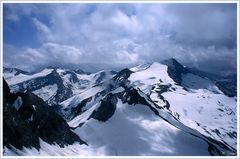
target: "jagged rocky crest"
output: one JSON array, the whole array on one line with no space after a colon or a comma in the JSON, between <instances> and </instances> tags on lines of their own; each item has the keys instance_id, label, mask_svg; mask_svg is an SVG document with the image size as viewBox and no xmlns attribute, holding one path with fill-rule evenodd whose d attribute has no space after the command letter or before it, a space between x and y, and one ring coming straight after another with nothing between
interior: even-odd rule
<instances>
[{"instance_id":1,"label":"jagged rocky crest","mask_svg":"<svg viewBox=\"0 0 240 159\"><path fill-rule=\"evenodd\" d=\"M187 147L196 152L193 152L179 150L176 154L182 152L187 155L191 154L220 155L236 155L236 149L223 140L222 136L226 137L230 136L232 140L236 138L234 126L228 131L227 129L214 129L203 122L196 120L191 120L191 125L185 124L183 118L189 114L193 116L195 112L201 114L202 106L196 107L193 114L191 112L191 99L207 104L216 96L228 98L215 87L216 81L213 82L192 70L182 65L175 59L165 60L162 64L158 63L136 67L133 69L124 69L118 72L108 71L102 71L92 74L87 74L80 70L81 72L61 69L53 67L47 69L53 69L51 72L43 76L24 81L17 84L21 91L17 93L11 93L4 79L4 109L5 113L4 120L5 146L13 145L15 147L20 149L24 146L40 149L39 138L50 144L56 143L62 147L65 145L71 145L75 142L82 144L87 144L80 138L84 138L90 145L95 143L102 142L105 146L118 155L125 154L121 141L111 143L109 147L108 143L112 140L115 141L115 137L111 136L113 134L124 141L129 140L130 142L135 140L135 137L133 140L121 135L126 133L130 135L134 132L138 141L142 141L151 140L150 136L163 131L160 137L165 139L154 145L159 146L168 140L170 136L165 134L171 134L175 136L176 144L169 146L176 148L180 145L185 148ZM54 99L55 103L50 106L31 92L37 90L44 91L45 86L56 84L58 89L56 92L59 96L55 95ZM222 117L224 112L228 116L234 115L234 110L223 104L221 100L217 99L215 103L218 117ZM176 107L168 95L169 94L174 98L185 99L190 101ZM74 88L75 84L84 85L84 90L74 95ZM130 128L122 130L117 128L123 124L123 128L127 128L129 123L133 126L140 125L138 127L142 132ZM181 141L189 139L201 144L201 148L193 147L191 143ZM11 134L11 136L20 136L21 140L16 141L11 139L7 134ZM155 123L161 123L161 128L155 129ZM102 138L101 135L110 134L109 138ZM173 129L178 133L166 132ZM185 111L179 113L179 106ZM148 135L144 137L138 135L142 133ZM145 126L144 122L152 121ZM204 85L196 85L200 81ZM88 82L82 84L80 80ZM66 83L66 77L70 82ZM162 148L155 152L161 152ZM141 152L135 151L135 155ZM204 86L211 86L214 88L210 88ZM13 122L13 118L18 120ZM138 123L133 123L138 120Z\"/></svg>"},{"instance_id":2,"label":"jagged rocky crest","mask_svg":"<svg viewBox=\"0 0 240 159\"><path fill-rule=\"evenodd\" d=\"M169 75L177 84L181 85L182 79L182 74L190 73L189 72L189 71L175 59L173 58L166 60L162 62L162 63L167 65L168 66L168 70L167 70Z\"/></svg>"},{"instance_id":3,"label":"jagged rocky crest","mask_svg":"<svg viewBox=\"0 0 240 159\"><path fill-rule=\"evenodd\" d=\"M5 80L3 80L3 142L3 146L9 146L11 145L17 148L22 149L22 147L34 147L38 149L40 148L39 142L39 138L50 144L56 143L62 147L65 145L73 144L75 142L82 144L87 144L69 129L70 128L64 119L59 115L48 105L40 98L33 94L29 92L23 93L11 93L9 88Z\"/></svg>"}]
</instances>

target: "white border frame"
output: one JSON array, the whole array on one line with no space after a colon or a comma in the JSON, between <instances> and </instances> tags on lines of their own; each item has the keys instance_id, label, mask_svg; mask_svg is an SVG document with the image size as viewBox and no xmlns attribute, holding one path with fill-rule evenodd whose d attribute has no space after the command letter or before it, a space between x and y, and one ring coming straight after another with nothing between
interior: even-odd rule
<instances>
[{"instance_id":1,"label":"white border frame","mask_svg":"<svg viewBox=\"0 0 240 159\"><path fill-rule=\"evenodd\" d=\"M240 88L239 83L240 85L239 77L240 79L239 66L240 68L239 55L239 17L239 4L240 2L237 0L211 0L213 1L199 0L195 1L191 0L181 1L182 0L176 1L177 0L163 1L153 0L149 1L143 0L144 1L124 0L120 1L120 0L113 1L113 0L106 1L106 0L103 1L99 0L83 0L85 1L72 0L68 1L66 0L60 1L62 0L49 0L51 1L43 0L32 0L34 1L28 0L22 0L24 1L18 0L0 0L1 4L0 13L1 21L0 29L1 27L0 38L0 76L1 74L0 81L0 91L1 89L0 96L0 131L0 152L0 159L3 158L10 159L15 158L13 159L20 158L57 158L93 158L124 158L122 159L131 158L185 158L217 158L215 159L224 158L222 159L231 158L240 158L240 151L239 153L240 146L239 142L240 138L239 125L240 125L239 120L239 102L240 94L239 92ZM2 96L3 98L2 92L3 92L2 88L3 84L3 4L7 4L8 3L33 3L37 4L44 3L82 3L86 4L97 3L142 3L146 4L151 3L232 3L237 5L237 156L3 156L3 127L2 129L3 123L3 103Z\"/></svg>"}]
</instances>

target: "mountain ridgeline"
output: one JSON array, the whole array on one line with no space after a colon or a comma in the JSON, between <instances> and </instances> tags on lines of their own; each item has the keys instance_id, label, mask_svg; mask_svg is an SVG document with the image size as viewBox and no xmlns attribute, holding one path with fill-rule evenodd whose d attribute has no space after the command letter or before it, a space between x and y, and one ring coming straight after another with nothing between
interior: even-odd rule
<instances>
[{"instance_id":1,"label":"mountain ridgeline","mask_svg":"<svg viewBox=\"0 0 240 159\"><path fill-rule=\"evenodd\" d=\"M118 72L112 71L100 71L96 73L86 73L80 69L76 70L65 69L56 67L48 67L39 72L30 73L17 69L4 68L3 93L3 133L4 155L67 155L75 156L86 155L94 156L98 155L103 156L107 155L116 156L147 155L163 156L181 155L194 156L222 155L233 156L237 154L237 126L236 91L234 80L213 77L201 71L183 66L176 59L171 59L158 63L146 64L124 69ZM224 82L228 83L227 87Z\"/></svg>"},{"instance_id":2,"label":"mountain ridgeline","mask_svg":"<svg viewBox=\"0 0 240 159\"><path fill-rule=\"evenodd\" d=\"M64 119L59 115L48 105L40 98L30 92L22 93L11 93L7 83L3 80L3 140L3 145L8 146L12 145L13 146L20 149L24 146L27 147L34 147L38 149L40 148L39 139L40 138L48 143L52 144L55 142L62 147L65 145L72 144L75 142L79 142L81 144L87 144L80 139L77 135L71 132L70 128Z\"/></svg>"}]
</instances>

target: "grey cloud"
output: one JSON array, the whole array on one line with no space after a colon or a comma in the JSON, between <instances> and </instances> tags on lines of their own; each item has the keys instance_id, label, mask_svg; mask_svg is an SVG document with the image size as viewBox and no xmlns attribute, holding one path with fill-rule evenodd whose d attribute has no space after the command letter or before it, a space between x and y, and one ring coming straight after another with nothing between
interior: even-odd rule
<instances>
[{"instance_id":1,"label":"grey cloud","mask_svg":"<svg viewBox=\"0 0 240 159\"><path fill-rule=\"evenodd\" d=\"M236 69L236 4L187 4L182 4L69 4L33 5L32 8L37 7L37 11L27 8L31 11L21 11L30 14L33 18L33 23L38 30L38 35L42 42L41 48L26 48L17 56L24 56L34 60L36 50L39 54L46 57L42 58L45 62L38 60L32 61L28 63L33 68L51 64L60 65L64 64L70 66L76 65L94 68L101 68L110 67L115 68L128 66L144 62L150 62L159 61L172 57L176 58L182 62L201 68L203 66L210 70L225 68L226 69ZM81 53L75 57L76 61L70 59L61 63L61 58L69 58L64 51L67 51L66 48L70 48L79 49ZM48 16L49 20L48 24L44 23L38 18L37 14L44 14ZM22 64L6 56L9 63L14 63L19 66ZM58 56L50 61L46 59L55 54L56 51ZM46 47L46 44L54 44L49 51ZM75 56L73 50L73 57Z\"/></svg>"},{"instance_id":2,"label":"grey cloud","mask_svg":"<svg viewBox=\"0 0 240 159\"><path fill-rule=\"evenodd\" d=\"M28 48L24 48L18 49L13 47L13 46L5 44L4 48L4 52L8 52L8 56L4 56L4 63L6 67L10 67L13 66L24 69L24 70L33 71L39 68L40 68L53 65L57 65L62 64L60 65L78 64L81 59L82 54L81 49L70 46L64 45L60 45L53 43L44 43L41 48L36 49ZM15 61L15 63L14 64L11 62Z\"/></svg>"},{"instance_id":3,"label":"grey cloud","mask_svg":"<svg viewBox=\"0 0 240 159\"><path fill-rule=\"evenodd\" d=\"M174 30L175 32L175 37L179 42L184 43L193 43L196 45L203 45L207 46L211 45L222 46L226 46L231 48L235 46L236 47L236 35L237 16L236 11L236 5L234 4L181 4L177 6L173 5L168 5L169 13L175 15L177 19L175 25L176 26Z\"/></svg>"}]
</instances>

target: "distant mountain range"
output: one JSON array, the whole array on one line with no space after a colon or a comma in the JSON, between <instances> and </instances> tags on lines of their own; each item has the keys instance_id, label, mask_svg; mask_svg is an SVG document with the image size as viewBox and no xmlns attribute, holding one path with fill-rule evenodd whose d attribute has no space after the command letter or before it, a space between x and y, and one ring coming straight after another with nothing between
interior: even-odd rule
<instances>
[{"instance_id":1,"label":"distant mountain range","mask_svg":"<svg viewBox=\"0 0 240 159\"><path fill-rule=\"evenodd\" d=\"M102 71L95 73L86 73L80 69L73 70L55 67L48 67L39 72L31 73L14 68L4 68L3 111L3 133L4 155L88 155L92 156L99 155L127 156L150 155L159 156L188 155L192 156L199 155L236 155L237 145L237 97L236 76L224 77L211 74L184 66L174 59L170 59L159 63L145 64L130 68L126 68L118 72L112 71Z\"/></svg>"},{"instance_id":2,"label":"distant mountain range","mask_svg":"<svg viewBox=\"0 0 240 159\"><path fill-rule=\"evenodd\" d=\"M14 68L4 68L3 73L4 71L4 77L9 84L11 89L15 92L23 92L28 91L32 92L42 98L46 102L51 105L59 103L67 99L88 89L93 86L106 80L112 77L117 72L111 71L101 71L96 73L90 74L86 73L79 69L77 70L73 70L65 69L57 67L47 67L41 71L34 73L30 73Z\"/></svg>"}]
</instances>

